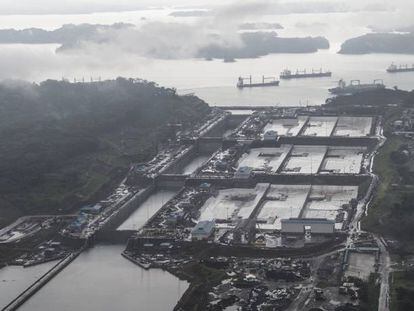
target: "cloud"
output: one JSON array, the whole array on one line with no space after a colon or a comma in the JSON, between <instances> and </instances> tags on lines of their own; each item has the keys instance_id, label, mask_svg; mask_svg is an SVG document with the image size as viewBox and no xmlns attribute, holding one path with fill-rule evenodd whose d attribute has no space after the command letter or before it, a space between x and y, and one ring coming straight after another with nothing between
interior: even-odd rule
<instances>
[{"instance_id":1,"label":"cloud","mask_svg":"<svg viewBox=\"0 0 414 311\"><path fill-rule=\"evenodd\" d=\"M99 36L93 40L78 41L75 46L64 46L61 51L80 54L84 53L98 57L104 58L127 53L153 58L170 59L179 59L197 57L199 51L207 46L214 45L225 47L241 47L243 43L238 32L239 25L245 21L262 16L266 11L269 5L269 1L263 0L250 1L244 2L238 2L214 10L212 15L206 18L201 18L192 23L150 21L136 27L127 27L104 29L102 28Z\"/></svg>"},{"instance_id":2,"label":"cloud","mask_svg":"<svg viewBox=\"0 0 414 311\"><path fill-rule=\"evenodd\" d=\"M27 15L44 14L83 14L99 12L108 12L131 11L144 9L152 7L165 6L173 6L188 7L199 6L210 7L213 5L221 5L230 1L226 0L147 0L73 0L2 0L0 2L0 15L23 14Z\"/></svg>"}]
</instances>

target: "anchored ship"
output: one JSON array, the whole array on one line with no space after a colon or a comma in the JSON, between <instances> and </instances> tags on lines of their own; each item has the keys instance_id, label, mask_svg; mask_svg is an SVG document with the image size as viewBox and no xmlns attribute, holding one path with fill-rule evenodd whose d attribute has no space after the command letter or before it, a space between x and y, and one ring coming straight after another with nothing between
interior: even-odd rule
<instances>
[{"instance_id":1,"label":"anchored ship","mask_svg":"<svg viewBox=\"0 0 414 311\"><path fill-rule=\"evenodd\" d=\"M367 91L379 89L384 89L385 87L382 80L378 79L373 81L373 83L367 84L362 84L361 85L360 80L351 80L350 84L347 85L345 81L341 79L338 83L338 86L334 88L329 89L329 92L336 95L350 94L354 94Z\"/></svg>"},{"instance_id":2,"label":"anchored ship","mask_svg":"<svg viewBox=\"0 0 414 311\"><path fill-rule=\"evenodd\" d=\"M405 65L400 65L398 66L392 63L387 69L387 72L390 73L407 72L414 72L414 63L410 68L407 64Z\"/></svg>"},{"instance_id":3,"label":"anchored ship","mask_svg":"<svg viewBox=\"0 0 414 311\"><path fill-rule=\"evenodd\" d=\"M332 75L332 72L328 71L324 72L322 69L318 70L314 70L313 68L311 72L306 72L306 70L301 71L297 70L294 74L290 69L285 69L280 75L281 80L282 79L287 79L306 78L329 77L333 76Z\"/></svg>"},{"instance_id":4,"label":"anchored ship","mask_svg":"<svg viewBox=\"0 0 414 311\"><path fill-rule=\"evenodd\" d=\"M268 77L262 76L262 82L260 83L252 83L252 77L250 76L247 78L239 77L238 80L237 84L237 88L254 87L260 87L273 86L277 86L279 85L279 81L274 78L276 77ZM247 83L244 81L248 81Z\"/></svg>"}]
</instances>

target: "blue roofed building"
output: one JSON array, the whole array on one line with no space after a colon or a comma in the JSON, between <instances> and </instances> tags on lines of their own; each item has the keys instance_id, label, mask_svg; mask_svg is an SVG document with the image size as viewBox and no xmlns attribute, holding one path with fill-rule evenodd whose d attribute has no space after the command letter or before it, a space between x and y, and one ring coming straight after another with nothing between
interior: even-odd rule
<instances>
[{"instance_id":1,"label":"blue roofed building","mask_svg":"<svg viewBox=\"0 0 414 311\"><path fill-rule=\"evenodd\" d=\"M213 221L201 221L197 223L197 225L192 229L191 234L192 240L195 241L207 240L212 237L215 227L215 222Z\"/></svg>"}]
</instances>

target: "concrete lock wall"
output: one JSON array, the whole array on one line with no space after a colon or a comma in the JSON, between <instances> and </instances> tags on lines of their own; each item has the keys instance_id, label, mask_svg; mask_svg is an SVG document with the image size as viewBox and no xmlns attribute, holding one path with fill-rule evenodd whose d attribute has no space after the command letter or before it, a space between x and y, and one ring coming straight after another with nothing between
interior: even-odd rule
<instances>
[{"instance_id":1,"label":"concrete lock wall","mask_svg":"<svg viewBox=\"0 0 414 311\"><path fill-rule=\"evenodd\" d=\"M179 157L175 160L170 163L168 168L162 173L166 174L177 174L181 172L185 166L193 160L197 155L197 150L195 146L191 146L186 153Z\"/></svg>"},{"instance_id":2,"label":"concrete lock wall","mask_svg":"<svg viewBox=\"0 0 414 311\"><path fill-rule=\"evenodd\" d=\"M101 231L110 231L114 230L124 222L143 202L152 194L156 191L156 187L153 185L151 185L142 191L136 194L128 201L122 206L118 210L116 214L112 216L108 222L102 226Z\"/></svg>"}]
</instances>

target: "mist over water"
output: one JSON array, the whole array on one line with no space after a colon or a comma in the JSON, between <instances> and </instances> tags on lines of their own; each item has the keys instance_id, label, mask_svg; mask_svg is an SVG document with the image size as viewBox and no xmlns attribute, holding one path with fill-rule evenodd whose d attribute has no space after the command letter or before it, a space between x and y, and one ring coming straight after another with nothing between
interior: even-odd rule
<instances>
[{"instance_id":1,"label":"mist over water","mask_svg":"<svg viewBox=\"0 0 414 311\"><path fill-rule=\"evenodd\" d=\"M224 63L220 60L206 61L202 59L187 58L191 55L190 46L183 51L174 51L175 55L183 53L183 57L172 59L160 59L142 55L140 45L145 45L144 36L132 41L126 36L125 40L121 38L118 45L88 47L82 51L72 51L65 53L54 53L59 45L52 44L42 45L2 45L0 52L0 79L21 79L38 82L49 78L58 79L65 78L89 81L91 77L95 79L110 79L119 76L136 77L154 81L163 86L178 88L180 93L194 93L214 105L293 105L322 104L328 96L328 88L335 86L338 80L342 78L346 80L359 79L363 82L370 82L374 79L383 79L385 84L389 87L397 86L402 89L412 90L414 83L414 75L409 73L396 75L386 74L385 69L393 62L399 64L414 63L412 55L375 54L367 55L337 55L341 43L347 39L370 32L369 25L386 25L385 21L392 25L398 16L404 16L401 10L381 11L361 11L296 14L264 14L267 8L265 0L255 11L246 13L243 6L231 9L221 8L217 16L211 18L175 17L169 15L177 9L172 8L117 12L106 12L89 14L61 15L52 15L4 16L0 19L0 28L18 28L38 27L46 29L55 29L66 23L112 24L119 22L131 23L140 26L147 23L190 25L194 27L210 27L214 21L217 28L224 29L226 17L235 16L234 21L230 23L229 39L238 24L245 21L279 23L285 28L276 32L281 37L325 36L330 42L330 49L311 54L274 54L254 59L239 59L234 63ZM284 68L306 70L322 68L333 72L332 78L281 81L280 87L237 90L235 86L238 76L252 76L254 80L259 81L262 75L278 77ZM118 47L129 42L138 48L128 49ZM194 34L193 43L197 44L199 29ZM158 28L156 33L159 37L164 32L163 28ZM153 28L147 28L149 33L147 39L151 38Z\"/></svg>"}]
</instances>

